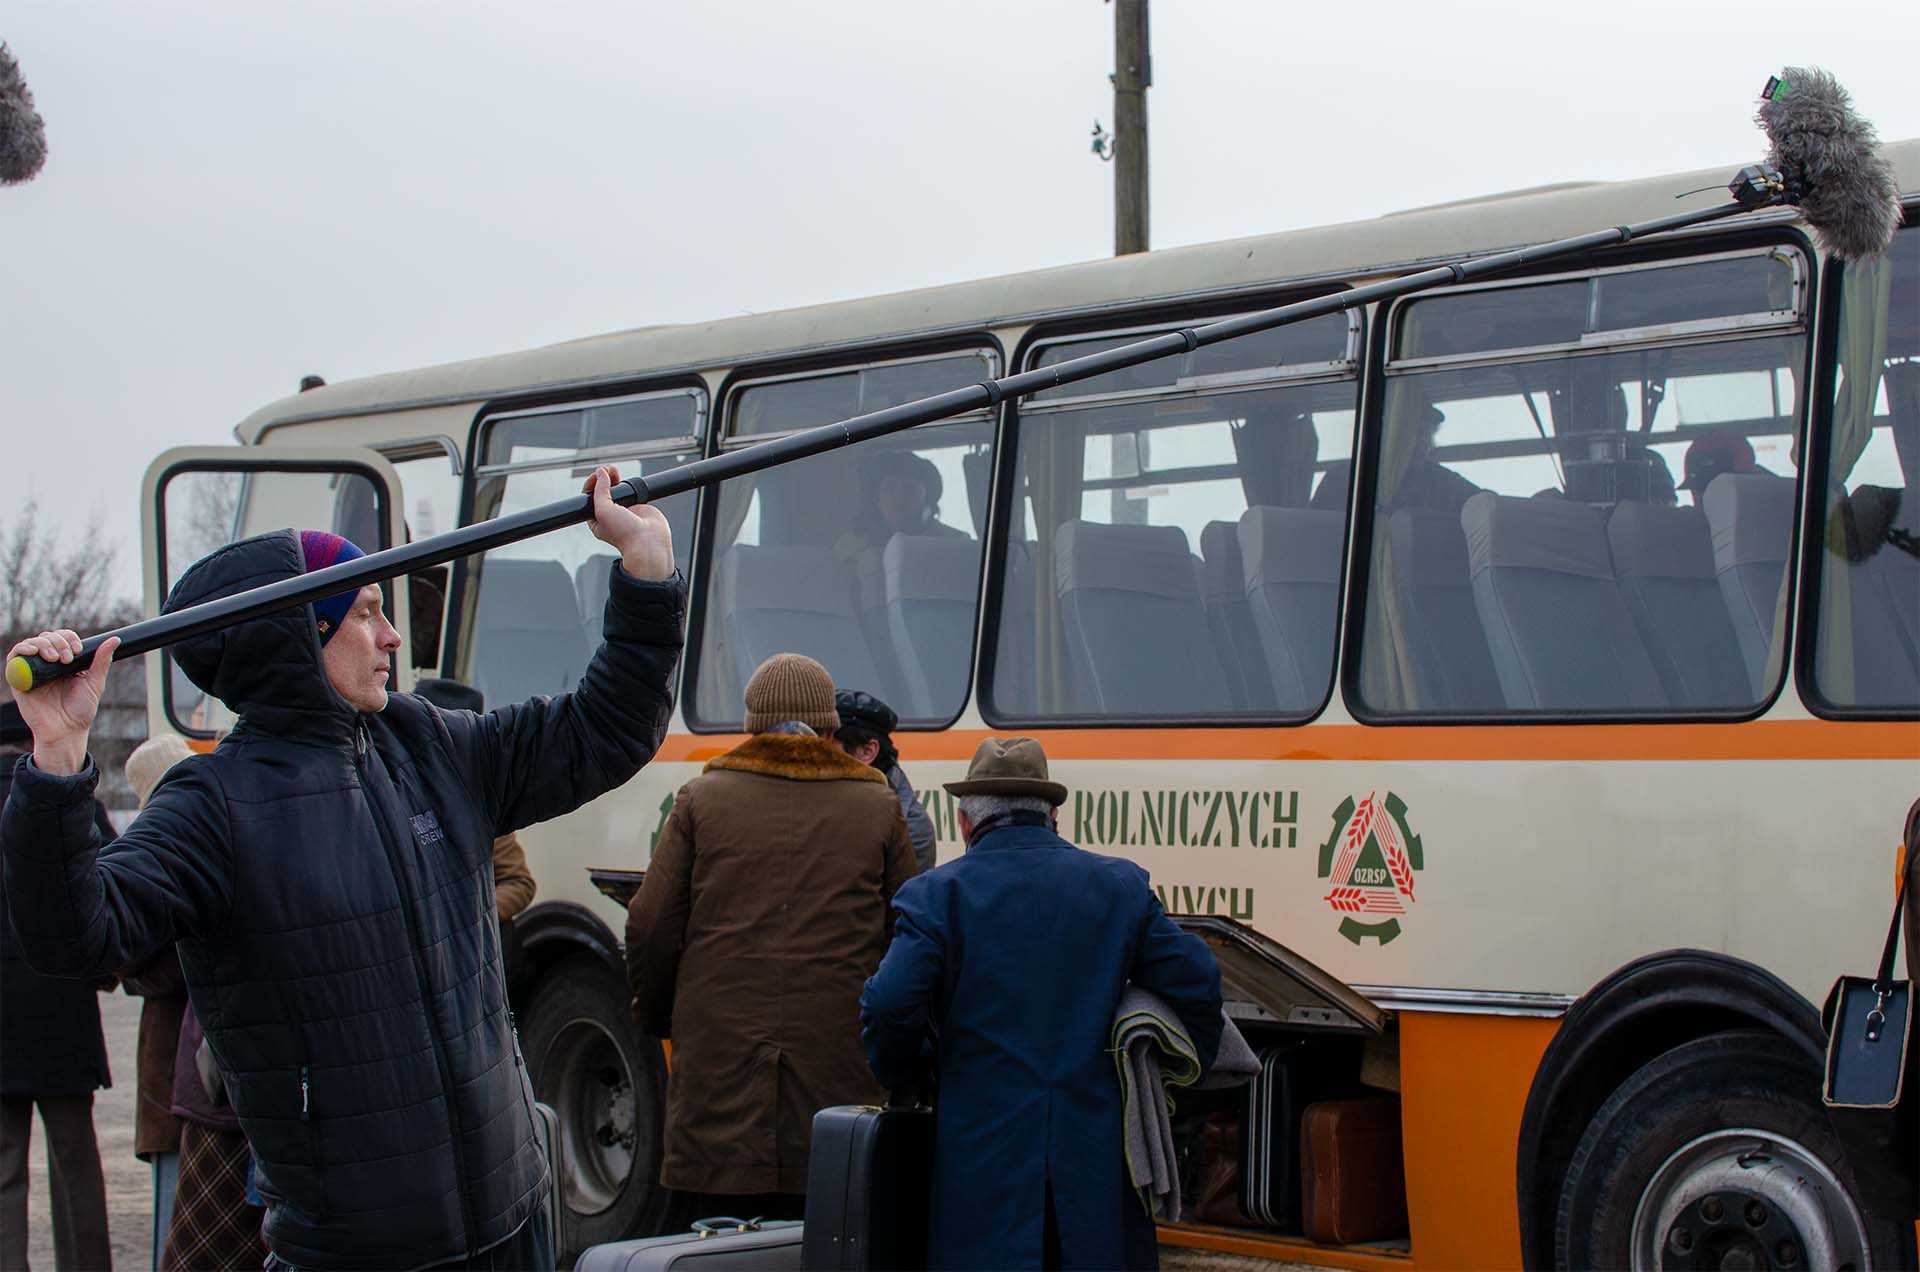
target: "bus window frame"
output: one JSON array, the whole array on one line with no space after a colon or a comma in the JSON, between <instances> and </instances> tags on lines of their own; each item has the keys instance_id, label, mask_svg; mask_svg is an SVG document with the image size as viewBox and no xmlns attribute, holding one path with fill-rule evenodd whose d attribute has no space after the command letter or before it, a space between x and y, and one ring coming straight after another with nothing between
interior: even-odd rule
<instances>
[{"instance_id":1,"label":"bus window frame","mask_svg":"<svg viewBox=\"0 0 1920 1272\"><path fill-rule=\"evenodd\" d=\"M769 384L847 374L876 367L930 361L959 354L984 353L995 378L1008 363L1005 348L990 330L949 334L936 341L912 345L868 345L810 357L737 365L729 370L721 386L707 454L716 455L789 436L804 429L742 435L733 432L741 391ZM991 428L994 462L990 474L987 533L981 537L973 639L965 689L954 712L942 720L900 720L895 732L941 732L952 728L973 702L979 680L981 624L986 602L980 591L990 564L995 503L1003 442L1005 403L921 427L934 427L976 419L985 420ZM697 719L695 708L708 609L703 592L697 602L690 590L679 697L681 719L689 734L715 736L738 735L745 724L713 724ZM709 578L720 504L718 484L703 490L689 562L697 579Z\"/></svg>"},{"instance_id":2,"label":"bus window frame","mask_svg":"<svg viewBox=\"0 0 1920 1272\"><path fill-rule=\"evenodd\" d=\"M585 463L596 463L690 450L704 457L710 454L711 414L707 385L701 380L682 375L666 381L616 387L601 385L557 395L523 396L482 403L468 428L467 462L462 475L458 517L460 526L472 524L478 482L483 478ZM662 399L679 395L693 397L695 436L581 451L568 458L485 465L481 462L489 429L499 421L641 400ZM442 633L439 667L443 676L467 677L467 667L455 661L466 624L474 555L457 558L450 587ZM694 520L696 531L705 501L703 491L697 492ZM690 569L696 560L689 554ZM691 579L687 590L691 601Z\"/></svg>"},{"instance_id":3,"label":"bus window frame","mask_svg":"<svg viewBox=\"0 0 1920 1272\"><path fill-rule=\"evenodd\" d=\"M1912 722L1920 719L1920 707L1906 711L1844 705L1824 696L1819 687L1816 664L1819 619L1826 555L1823 534L1804 534L1795 557L1801 579L1801 593L1808 601L1793 612L1794 639L1793 674L1799 698L1816 718L1854 722ZM1838 376L1838 338L1847 274L1844 263L1834 264L1831 280L1820 298L1818 379L1809 381L1818 423L1804 447L1804 470L1820 472L1822 480L1812 483L1805 494L1804 526L1824 527L1831 504L1826 476L1831 461L1832 415ZM1903 200L1904 214L1899 233L1920 234L1920 197Z\"/></svg>"},{"instance_id":4,"label":"bus window frame","mask_svg":"<svg viewBox=\"0 0 1920 1272\"><path fill-rule=\"evenodd\" d=\"M1372 534L1387 380L1397 374L1387 359L1402 307L1417 300L1464 291L1513 288L1746 255L1763 255L1784 246L1797 254L1796 286L1802 307L1794 323L1732 327L1672 338L1643 338L1628 344L1615 340L1475 353L1421 361L1398 374L1481 365L1498 365L1604 356L1635 349L1670 348L1799 333L1804 336L1797 417L1790 435L1801 458L1794 474L1794 510L1785 560L1799 561L1806 489L1808 429L1812 419L1811 388L1821 359L1818 317L1824 307L1822 259L1808 235L1791 226L1754 226L1713 233L1693 233L1598 258L1619 261L1582 270L1513 275L1494 282L1433 289L1398 298L1378 322L1379 337L1370 351L1367 379L1372 388L1359 424L1350 513L1350 543L1338 675L1342 697L1353 720L1371 727L1484 726L1746 723L1764 717L1781 698L1798 658L1799 570L1783 569L1789 648L1771 685L1751 704L1727 710L1675 709L1606 712L1579 710L1441 712L1429 711L1382 712L1364 701L1360 683L1366 600L1371 579ZM1670 328L1636 328L1641 333Z\"/></svg>"},{"instance_id":5,"label":"bus window frame","mask_svg":"<svg viewBox=\"0 0 1920 1272\"><path fill-rule=\"evenodd\" d=\"M169 466L154 489L154 566L164 597L178 581L170 576L168 568L166 495L174 479L195 473L238 473L242 482L234 530L241 523L251 492L253 475L262 472L291 473L321 473L336 476L359 476L365 478L376 492L375 512L383 533L390 536L394 495L381 472L355 459L324 460L278 459L270 456L270 447L240 448L231 459L192 459ZM169 650L162 650L160 672L161 708L168 725L187 738L205 741L217 739L218 732L184 725L175 709L173 671L177 665ZM382 584L383 591L391 600L391 584Z\"/></svg>"},{"instance_id":6,"label":"bus window frame","mask_svg":"<svg viewBox=\"0 0 1920 1272\"><path fill-rule=\"evenodd\" d=\"M978 626L974 702L982 720L991 728L1067 729L1088 728L1294 728L1311 724L1324 715L1342 681L1339 664L1345 603L1336 600L1333 672L1318 703L1305 713L1218 712L1157 716L1080 713L1039 717L999 712L992 701L1009 538L1014 523L1014 466L1018 461L1021 417L1116 403L1223 395L1351 379L1354 385L1354 427L1349 442L1349 462L1356 462L1367 391L1366 353L1378 325L1366 306L1347 308L1349 361L1336 372L1269 375L1252 381L1209 375L1206 385L1187 384L1050 401L1027 411L1020 402L1004 402L991 494L986 576ZM1336 280L1308 287L1256 295L1239 294L1228 305L1195 303L1115 316L1103 325L1100 314L1085 314L1031 330L1016 349L1016 363L1023 371L1032 369L1039 350L1050 345L1121 336L1144 336L1351 290L1352 282ZM1353 546L1353 527L1350 509L1343 532L1336 598L1344 598Z\"/></svg>"}]
</instances>

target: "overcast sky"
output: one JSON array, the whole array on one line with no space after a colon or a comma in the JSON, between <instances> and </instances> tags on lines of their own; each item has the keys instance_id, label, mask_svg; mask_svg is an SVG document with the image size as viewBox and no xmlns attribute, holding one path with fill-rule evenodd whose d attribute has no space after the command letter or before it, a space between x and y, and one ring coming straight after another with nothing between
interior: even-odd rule
<instances>
[{"instance_id":1,"label":"overcast sky","mask_svg":"<svg viewBox=\"0 0 1920 1272\"><path fill-rule=\"evenodd\" d=\"M51 157L38 180L0 193L0 511L33 492L76 534L96 514L119 554L122 590L137 593L139 483L150 458L170 445L228 443L234 422L315 371L334 381L640 325L759 311L1091 259L1111 252L1111 168L1088 153L1094 118L1111 125L1112 8L1099 0L839 0L835 3L214 3L203 0L7 0L0 23L45 116ZM1541 3L1156 0L1152 8L1151 201L1156 248L1301 227L1551 181L1623 178L1758 158L1751 106L1767 74L1786 62L1833 70L1887 139L1920 136L1914 57L1920 21L1905 1Z\"/></svg>"}]
</instances>

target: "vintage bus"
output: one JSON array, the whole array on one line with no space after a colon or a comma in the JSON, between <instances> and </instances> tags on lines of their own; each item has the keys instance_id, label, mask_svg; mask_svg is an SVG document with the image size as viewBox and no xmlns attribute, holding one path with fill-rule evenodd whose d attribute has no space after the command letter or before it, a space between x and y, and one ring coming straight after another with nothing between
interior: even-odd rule
<instances>
[{"instance_id":1,"label":"vintage bus","mask_svg":"<svg viewBox=\"0 0 1920 1272\"><path fill-rule=\"evenodd\" d=\"M643 869L675 788L741 739L743 679L769 653L800 649L898 709L903 763L937 821L943 860L963 850L943 792L985 735L1035 735L1072 791L1062 831L1085 848L1138 860L1162 899L1220 951L1231 1010L1252 1040L1301 1046L1348 1087L1398 1097L1407 1225L1361 1246L1312 1245L1276 1226L1193 1221L1163 1228L1166 1243L1354 1268L1539 1266L1686 1257L1690 1266L1891 1266L1913 1258L1912 1236L1856 1177L1818 1102L1819 1004L1836 974L1869 969L1893 902L1900 820L1920 787L1920 572L1911 499L1884 535L1868 512L1920 483L1920 140L1889 144L1909 218L1889 256L1857 265L1831 260L1792 210L1774 210L1206 348L666 500L692 603L675 717L658 760L616 794L525 834L540 894L517 925L513 993L539 1092L562 1116L568 1247L624 1236L653 1223L667 1050L629 1022L616 879ZM566 496L599 461L652 475L690 460L1177 326L1355 286L1424 266L1671 212L1676 194L1725 180L1714 171L1551 187L1308 229L710 323L652 327L323 387L266 405L236 426L237 447L171 450L153 465L144 493L149 609L197 553L228 538L288 524L332 526L371 549ZM456 676L497 704L570 688L597 644L611 555L579 528L414 576L390 593L414 676ZM148 661L154 726L213 739L223 714L159 658Z\"/></svg>"}]
</instances>

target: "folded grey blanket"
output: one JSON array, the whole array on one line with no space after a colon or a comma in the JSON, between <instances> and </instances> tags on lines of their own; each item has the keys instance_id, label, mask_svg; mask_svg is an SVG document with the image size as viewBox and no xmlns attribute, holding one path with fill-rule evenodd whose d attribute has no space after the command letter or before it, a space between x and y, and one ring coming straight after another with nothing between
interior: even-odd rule
<instances>
[{"instance_id":1,"label":"folded grey blanket","mask_svg":"<svg viewBox=\"0 0 1920 1272\"><path fill-rule=\"evenodd\" d=\"M1203 1082L1194 1043L1175 1013L1159 996L1130 984L1123 996L1113 1023L1111 1041L1123 1097L1123 1139L1130 1179L1150 1218L1160 1222L1179 1219L1181 1189L1171 1128L1173 1087L1228 1087L1248 1082L1259 1070L1257 1059L1231 1019L1223 1017L1223 1034L1216 1061Z\"/></svg>"}]
</instances>

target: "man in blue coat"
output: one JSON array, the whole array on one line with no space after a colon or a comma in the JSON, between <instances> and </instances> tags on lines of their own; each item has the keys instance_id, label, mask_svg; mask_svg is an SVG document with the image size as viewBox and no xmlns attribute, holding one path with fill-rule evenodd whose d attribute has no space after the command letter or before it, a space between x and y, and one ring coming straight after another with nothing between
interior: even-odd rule
<instances>
[{"instance_id":1,"label":"man in blue coat","mask_svg":"<svg viewBox=\"0 0 1920 1272\"><path fill-rule=\"evenodd\" d=\"M1123 1156L1121 1094L1108 1038L1122 991L1130 981L1159 995L1177 1012L1196 1045L1203 1067L1211 1067L1222 1033L1219 970L1205 944L1169 922L1137 864L1080 851L1054 829L1067 789L1048 778L1045 753L1034 739L988 739L980 744L964 781L949 784L968 849L962 858L908 881L895 896L897 934L861 1000L863 1035L874 1074L891 1089L913 1086L931 1040L939 1084L929 1268L1155 1268L1155 1228L1127 1179Z\"/></svg>"}]
</instances>

